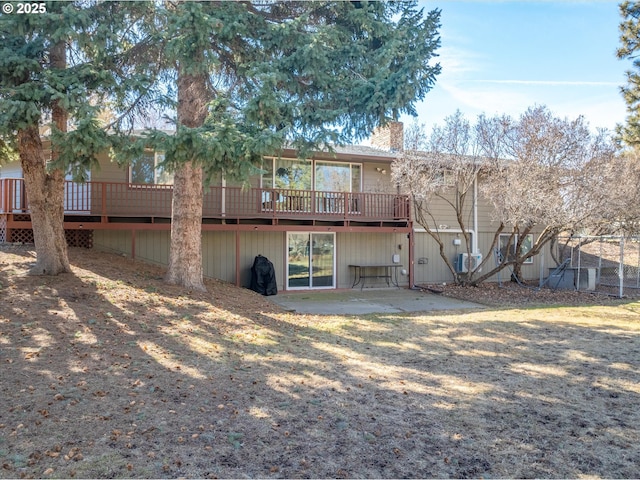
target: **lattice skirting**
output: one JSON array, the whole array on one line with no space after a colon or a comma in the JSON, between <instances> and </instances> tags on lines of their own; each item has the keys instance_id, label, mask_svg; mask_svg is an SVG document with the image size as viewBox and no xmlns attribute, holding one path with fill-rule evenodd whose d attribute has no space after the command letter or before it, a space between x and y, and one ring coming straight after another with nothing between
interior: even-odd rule
<instances>
[{"instance_id":1,"label":"lattice skirting","mask_svg":"<svg viewBox=\"0 0 640 480\"><path fill-rule=\"evenodd\" d=\"M65 230L65 237L69 247L74 247L93 248L93 230ZM32 244L34 243L33 232L31 229L12 229L10 232L10 238L7 240L11 243L19 243Z\"/></svg>"},{"instance_id":2,"label":"lattice skirting","mask_svg":"<svg viewBox=\"0 0 640 480\"><path fill-rule=\"evenodd\" d=\"M0 215L0 243L5 243L7 242L6 233L6 223L7 219L6 215Z\"/></svg>"},{"instance_id":3,"label":"lattice skirting","mask_svg":"<svg viewBox=\"0 0 640 480\"><path fill-rule=\"evenodd\" d=\"M34 242L33 233L31 229L14 229L10 230L8 242L13 243L18 243L33 244Z\"/></svg>"},{"instance_id":4,"label":"lattice skirting","mask_svg":"<svg viewBox=\"0 0 640 480\"><path fill-rule=\"evenodd\" d=\"M89 249L93 247L93 230L65 230L65 235L67 242L68 246L73 247L80 247Z\"/></svg>"}]
</instances>

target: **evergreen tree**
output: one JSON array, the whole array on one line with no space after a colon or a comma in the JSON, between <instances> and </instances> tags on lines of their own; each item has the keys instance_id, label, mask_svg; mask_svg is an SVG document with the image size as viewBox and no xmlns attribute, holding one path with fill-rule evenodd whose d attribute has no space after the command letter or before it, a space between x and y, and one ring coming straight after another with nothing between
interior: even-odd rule
<instances>
[{"instance_id":1,"label":"evergreen tree","mask_svg":"<svg viewBox=\"0 0 640 480\"><path fill-rule=\"evenodd\" d=\"M627 85L620 88L627 106L628 114L625 125L618 125L617 129L619 137L628 145L636 146L640 144L640 59L637 52L640 48L640 2L634 1L624 1L619 7L623 19L620 25L620 35L621 45L617 52L618 59L633 59L633 69L626 72Z\"/></svg>"},{"instance_id":2,"label":"evergreen tree","mask_svg":"<svg viewBox=\"0 0 640 480\"><path fill-rule=\"evenodd\" d=\"M414 106L432 87L441 68L431 63L438 45L439 10L425 14L414 2L299 2L281 1L259 2L177 2L154 3L155 15L142 27L146 44L161 46L162 82L174 82L175 88L166 99L178 110L175 136L152 130L144 140L144 144L165 152L166 166L175 171L170 258L167 281L196 289L203 289L201 242L202 186L219 172L228 177L244 178L255 169L263 155L275 154L286 145L297 147L299 155L364 138L376 127L404 113L415 114Z\"/></svg>"},{"instance_id":3,"label":"evergreen tree","mask_svg":"<svg viewBox=\"0 0 640 480\"><path fill-rule=\"evenodd\" d=\"M145 4L131 4L125 11L114 2L54 2L38 3L38 11L30 14L0 13L0 162L20 158L31 217L37 260L30 273L54 275L70 271L63 225L64 213L64 178L70 173L81 182L96 160L96 155L108 148L107 126L99 124L98 117L107 96L117 105L129 104L127 109L120 108L123 114L115 123L125 121L143 105L138 99L141 91L147 92L145 82L129 67L132 47L122 33L131 13L139 13ZM50 152L44 152L42 134L50 140Z\"/></svg>"}]
</instances>

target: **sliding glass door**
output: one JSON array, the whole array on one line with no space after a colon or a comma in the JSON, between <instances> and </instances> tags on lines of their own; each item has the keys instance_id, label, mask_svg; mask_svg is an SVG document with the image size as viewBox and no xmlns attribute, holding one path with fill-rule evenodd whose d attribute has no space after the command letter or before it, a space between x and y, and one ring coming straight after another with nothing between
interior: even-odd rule
<instances>
[{"instance_id":1,"label":"sliding glass door","mask_svg":"<svg viewBox=\"0 0 640 480\"><path fill-rule=\"evenodd\" d=\"M335 233L295 233L288 233L287 240L288 255L287 264L287 289L322 288L333 288L335 284Z\"/></svg>"}]
</instances>

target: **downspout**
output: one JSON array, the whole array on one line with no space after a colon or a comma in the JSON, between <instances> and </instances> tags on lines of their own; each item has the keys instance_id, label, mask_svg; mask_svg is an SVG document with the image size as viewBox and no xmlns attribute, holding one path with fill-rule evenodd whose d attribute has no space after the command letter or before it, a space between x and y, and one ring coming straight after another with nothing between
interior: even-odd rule
<instances>
[{"instance_id":1,"label":"downspout","mask_svg":"<svg viewBox=\"0 0 640 480\"><path fill-rule=\"evenodd\" d=\"M415 241L413 223L410 221L409 223L411 228L408 235L409 241L409 266L408 264L409 270L409 289L415 289L414 277L414 273Z\"/></svg>"},{"instance_id":2,"label":"downspout","mask_svg":"<svg viewBox=\"0 0 640 480\"><path fill-rule=\"evenodd\" d=\"M478 184L478 175L477 173L474 179L473 194L473 218L474 232L472 244L473 253L480 253L478 250Z\"/></svg>"}]
</instances>

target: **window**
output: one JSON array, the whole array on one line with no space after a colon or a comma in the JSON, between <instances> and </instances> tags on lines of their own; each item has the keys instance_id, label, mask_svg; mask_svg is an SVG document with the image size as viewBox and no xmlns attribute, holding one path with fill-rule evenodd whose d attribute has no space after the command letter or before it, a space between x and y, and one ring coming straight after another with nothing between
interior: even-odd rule
<instances>
[{"instance_id":1,"label":"window","mask_svg":"<svg viewBox=\"0 0 640 480\"><path fill-rule=\"evenodd\" d=\"M163 168L162 164L165 158L163 153L149 151L145 151L140 157L131 162L129 173L129 181L133 184L156 184L173 185L173 174L168 172Z\"/></svg>"},{"instance_id":2,"label":"window","mask_svg":"<svg viewBox=\"0 0 640 480\"><path fill-rule=\"evenodd\" d=\"M525 254L531 250L533 246L533 234L527 234L523 240L520 249L521 256ZM511 236L510 234L500 234L499 239L499 243L498 247L501 255L504 256L506 252L507 245ZM517 245L518 241L518 236L517 234L513 236L512 242L510 246L511 251L508 257L508 260L512 260L515 255L515 249ZM533 264L533 256L522 262L525 264Z\"/></svg>"},{"instance_id":3,"label":"window","mask_svg":"<svg viewBox=\"0 0 640 480\"><path fill-rule=\"evenodd\" d=\"M435 173L435 180L437 184L443 186L447 187L451 187L455 185L456 181L455 175L453 171L449 170L440 170Z\"/></svg>"},{"instance_id":4,"label":"window","mask_svg":"<svg viewBox=\"0 0 640 480\"><path fill-rule=\"evenodd\" d=\"M265 158L263 169L265 172L262 177L262 187L267 188L287 189L296 190L311 190L311 178L312 174L311 163L312 162L278 158Z\"/></svg>"},{"instance_id":5,"label":"window","mask_svg":"<svg viewBox=\"0 0 640 480\"><path fill-rule=\"evenodd\" d=\"M263 165L262 188L269 188L300 190L310 190L336 192L352 192L356 193L362 191L362 165L354 163L318 161L310 161L276 158L265 158Z\"/></svg>"},{"instance_id":6,"label":"window","mask_svg":"<svg viewBox=\"0 0 640 480\"><path fill-rule=\"evenodd\" d=\"M356 193L361 191L361 165L349 163L323 162L317 161L315 164L315 191L343 192L352 192Z\"/></svg>"}]
</instances>

